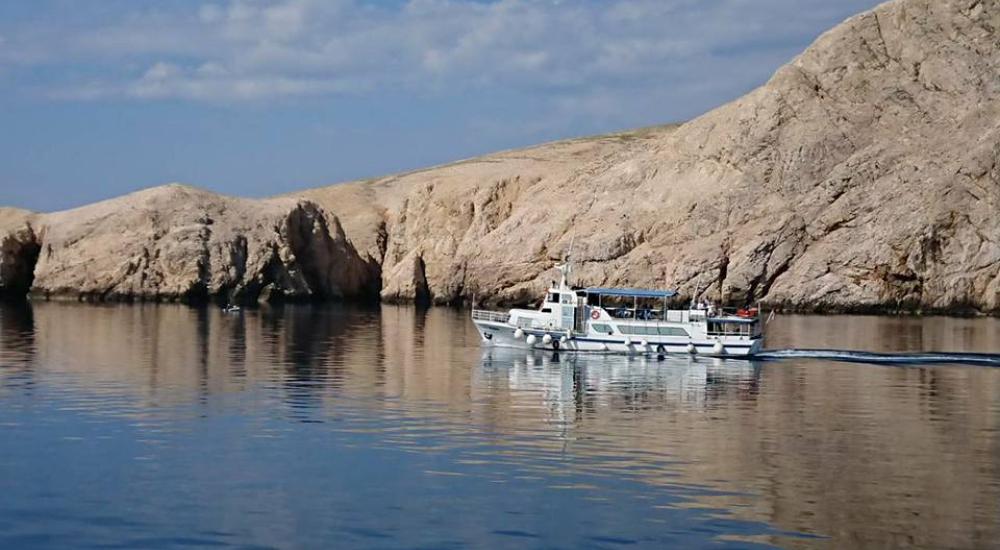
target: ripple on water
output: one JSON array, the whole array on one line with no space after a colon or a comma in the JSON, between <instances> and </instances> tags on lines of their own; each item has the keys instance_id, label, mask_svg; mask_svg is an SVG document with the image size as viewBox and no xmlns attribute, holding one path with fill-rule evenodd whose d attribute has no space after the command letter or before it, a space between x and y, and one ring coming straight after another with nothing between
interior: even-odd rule
<instances>
[{"instance_id":1,"label":"ripple on water","mask_svg":"<svg viewBox=\"0 0 1000 550\"><path fill-rule=\"evenodd\" d=\"M865 362L830 362L831 357L784 356L781 361L753 362L669 356L666 361L480 350L474 330L461 312L386 307L377 311L300 307L248 310L238 320L207 310L168 306L96 307L37 303L29 312L0 308L0 484L0 547L218 545L272 547L307 546L449 547L524 545L544 547L869 546L982 547L999 538L1000 370L908 363L905 369L876 368ZM899 342L876 320L858 319L865 331L844 330L842 318L778 318L770 327L775 347L897 348L901 342L969 343L957 351L984 352L1000 338L991 320L957 325L928 319Z\"/></svg>"}]
</instances>

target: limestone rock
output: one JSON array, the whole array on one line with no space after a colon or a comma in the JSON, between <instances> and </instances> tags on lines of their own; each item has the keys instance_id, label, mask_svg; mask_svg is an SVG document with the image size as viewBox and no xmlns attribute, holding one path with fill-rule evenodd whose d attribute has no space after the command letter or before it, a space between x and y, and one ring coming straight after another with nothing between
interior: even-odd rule
<instances>
[{"instance_id":1,"label":"limestone rock","mask_svg":"<svg viewBox=\"0 0 1000 550\"><path fill-rule=\"evenodd\" d=\"M418 250L429 296L439 304L477 296L494 301L525 301L538 295L553 276L551 269L573 244L579 284L677 287L688 297L696 292L737 304L760 300L797 309L856 310L1000 310L1000 167L1000 1L897 0L850 19L825 35L757 91L683 125L545 145L383 179L302 192L335 214L358 222L346 225L348 238L382 254L384 298L410 299L419 287L416 271L405 265Z\"/></svg>"},{"instance_id":2,"label":"limestone rock","mask_svg":"<svg viewBox=\"0 0 1000 550\"><path fill-rule=\"evenodd\" d=\"M41 216L39 238L41 245L32 291L37 296L109 300L202 300L212 298L243 303L263 297L271 300L351 297L366 293L372 275L345 238L341 229L311 202L292 199L251 200L231 198L180 185L168 185L73 210Z\"/></svg>"}]
</instances>

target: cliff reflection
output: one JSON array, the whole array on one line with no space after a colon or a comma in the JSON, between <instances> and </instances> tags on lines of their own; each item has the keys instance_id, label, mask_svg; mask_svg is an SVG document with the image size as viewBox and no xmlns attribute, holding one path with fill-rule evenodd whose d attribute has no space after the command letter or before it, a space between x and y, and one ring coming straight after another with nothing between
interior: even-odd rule
<instances>
[{"instance_id":1,"label":"cliff reflection","mask_svg":"<svg viewBox=\"0 0 1000 550\"><path fill-rule=\"evenodd\" d=\"M21 391L29 391L33 383L33 369L35 353L33 309L27 302L7 302L0 305L0 397L6 391L17 389Z\"/></svg>"},{"instance_id":2,"label":"cliff reflection","mask_svg":"<svg viewBox=\"0 0 1000 550\"><path fill-rule=\"evenodd\" d=\"M45 303L0 309L0 392L28 391L33 381L72 378L81 392L128 392L136 414L233 395L255 395L255 405L297 422L324 422L345 413L385 417L402 426L388 442L414 449L429 438L412 424L435 425L435 449L469 461L521 460L525 468L568 468L594 475L637 478L651 487L709 486L723 493L696 499L787 530L829 536L832 547L885 546L985 547L1000 539L1000 371L958 367L888 368L813 362L757 363L682 357L655 359L577 356L480 349L477 334L463 312L388 306L373 310L290 306L227 314L217 310L167 306L103 306ZM1000 323L994 320L779 317L771 327L770 346L906 350L992 351L1000 348ZM815 539L772 539L784 546L810 546ZM481 449L483 440L507 449L502 456Z\"/></svg>"}]
</instances>

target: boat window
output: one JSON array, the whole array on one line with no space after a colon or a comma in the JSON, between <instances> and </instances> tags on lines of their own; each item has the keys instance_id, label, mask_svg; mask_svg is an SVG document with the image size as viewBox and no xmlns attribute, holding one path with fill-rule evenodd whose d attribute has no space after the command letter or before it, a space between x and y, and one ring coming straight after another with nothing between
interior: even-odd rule
<instances>
[{"instance_id":1,"label":"boat window","mask_svg":"<svg viewBox=\"0 0 1000 550\"><path fill-rule=\"evenodd\" d=\"M609 334L613 333L610 325L604 324L592 324L591 327L595 332Z\"/></svg>"},{"instance_id":2,"label":"boat window","mask_svg":"<svg viewBox=\"0 0 1000 550\"><path fill-rule=\"evenodd\" d=\"M571 305L575 304L575 299L574 295L569 293L566 293L561 295L562 300L561 303Z\"/></svg>"},{"instance_id":3,"label":"boat window","mask_svg":"<svg viewBox=\"0 0 1000 550\"><path fill-rule=\"evenodd\" d=\"M558 293L550 293L548 296L547 301L551 303L559 303L559 297Z\"/></svg>"},{"instance_id":4,"label":"boat window","mask_svg":"<svg viewBox=\"0 0 1000 550\"><path fill-rule=\"evenodd\" d=\"M624 334L643 335L654 335L658 334L657 328L654 326L649 326L623 325L619 327L620 332Z\"/></svg>"},{"instance_id":5,"label":"boat window","mask_svg":"<svg viewBox=\"0 0 1000 550\"><path fill-rule=\"evenodd\" d=\"M670 336L689 337L689 335L684 329L677 327L659 327L659 334L661 335Z\"/></svg>"},{"instance_id":6,"label":"boat window","mask_svg":"<svg viewBox=\"0 0 1000 550\"><path fill-rule=\"evenodd\" d=\"M551 313L552 311L552 309L547 307L546 308L542 308L541 311L543 313Z\"/></svg>"}]
</instances>

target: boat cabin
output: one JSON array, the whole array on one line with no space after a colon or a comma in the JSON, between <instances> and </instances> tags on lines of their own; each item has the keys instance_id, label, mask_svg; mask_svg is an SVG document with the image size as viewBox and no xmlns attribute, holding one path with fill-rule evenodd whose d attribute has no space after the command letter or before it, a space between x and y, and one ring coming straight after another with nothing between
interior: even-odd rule
<instances>
[{"instance_id":1,"label":"boat cabin","mask_svg":"<svg viewBox=\"0 0 1000 550\"><path fill-rule=\"evenodd\" d=\"M658 320L664 319L668 310L668 301L678 295L675 291L668 291L636 289L588 288L582 290L589 306L603 308L612 317L617 319Z\"/></svg>"},{"instance_id":2,"label":"boat cabin","mask_svg":"<svg viewBox=\"0 0 1000 550\"><path fill-rule=\"evenodd\" d=\"M708 303L692 303L689 309L669 309L670 301L679 294L671 290L658 290L596 287L584 288L570 287L567 283L569 266L560 266L563 276L559 284L553 283L537 310L511 309L509 322L522 329L538 329L585 334L589 333L646 336L684 336L689 334L691 323L703 327L698 331L710 337L754 338L760 335L761 329L757 309L725 311Z\"/></svg>"}]
</instances>

